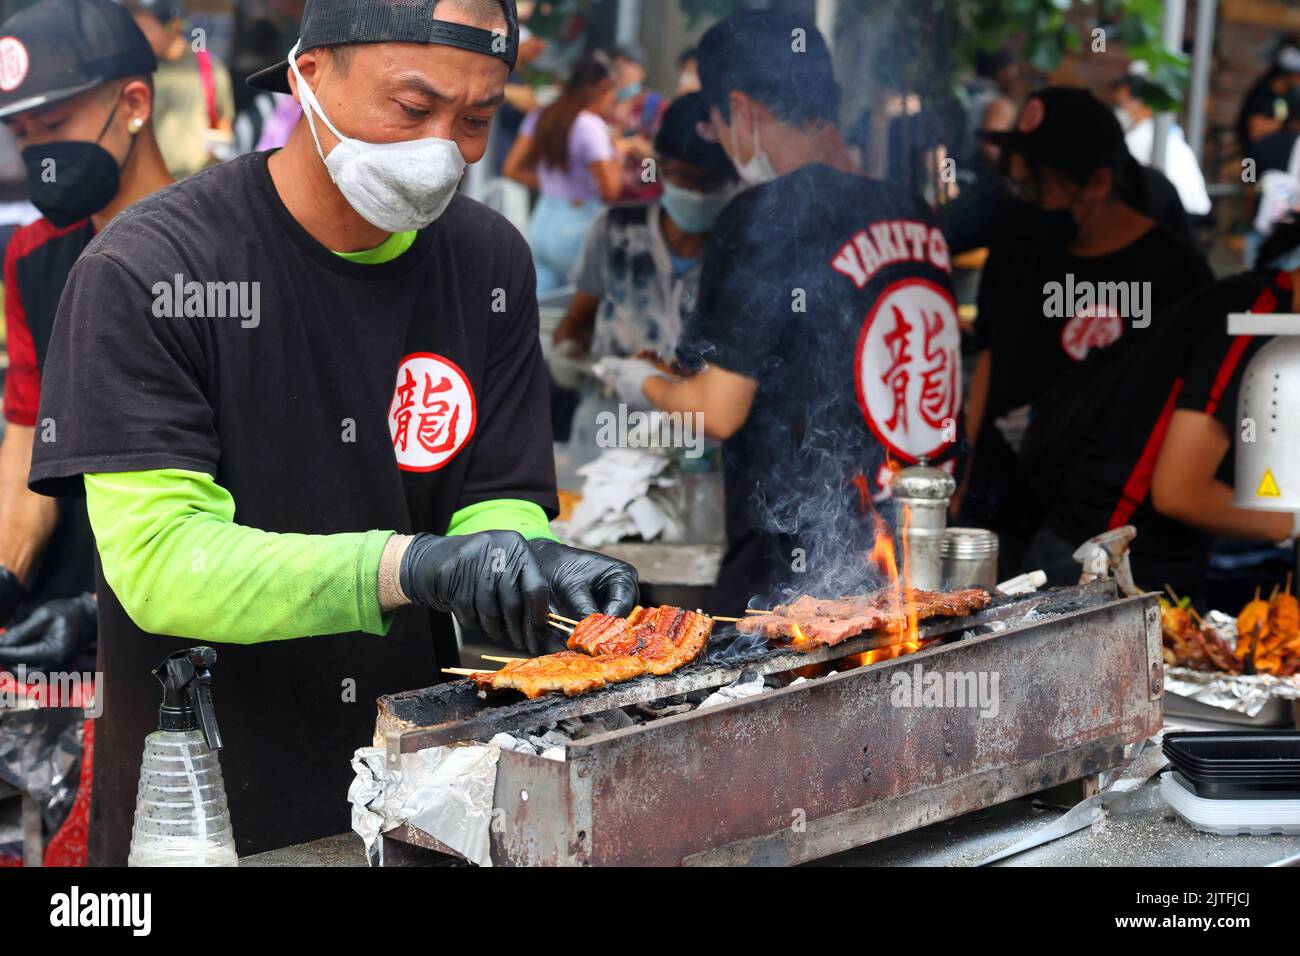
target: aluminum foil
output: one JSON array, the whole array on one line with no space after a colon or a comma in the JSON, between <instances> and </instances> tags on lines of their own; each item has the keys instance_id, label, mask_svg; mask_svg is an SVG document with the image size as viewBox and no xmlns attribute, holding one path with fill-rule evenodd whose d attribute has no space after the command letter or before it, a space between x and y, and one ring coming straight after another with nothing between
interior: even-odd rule
<instances>
[{"instance_id":1,"label":"aluminum foil","mask_svg":"<svg viewBox=\"0 0 1300 956\"><path fill-rule=\"evenodd\" d=\"M1278 677L1270 675L1239 676L1167 666L1164 670L1164 686L1165 692L1249 717L1257 716L1272 696L1294 701L1300 699L1300 677Z\"/></svg>"},{"instance_id":2,"label":"aluminum foil","mask_svg":"<svg viewBox=\"0 0 1300 956\"><path fill-rule=\"evenodd\" d=\"M364 839L370 863L377 861L379 835L408 822L479 866L491 866L490 841L494 791L500 746L469 744L432 748L402 755L400 770L393 772L386 767L386 752L379 748L360 748L351 762L356 776L349 790L353 829Z\"/></svg>"},{"instance_id":3,"label":"aluminum foil","mask_svg":"<svg viewBox=\"0 0 1300 956\"><path fill-rule=\"evenodd\" d=\"M84 714L81 709L60 707L22 710L0 710L0 780L29 795L41 807L46 833L53 834L60 828L70 812L79 787L82 753Z\"/></svg>"}]
</instances>

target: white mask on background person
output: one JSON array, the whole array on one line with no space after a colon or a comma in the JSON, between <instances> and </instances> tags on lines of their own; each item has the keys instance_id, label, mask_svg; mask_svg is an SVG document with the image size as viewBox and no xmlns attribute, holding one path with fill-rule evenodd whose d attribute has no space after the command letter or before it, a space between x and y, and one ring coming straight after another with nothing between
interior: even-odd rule
<instances>
[{"instance_id":1,"label":"white mask on background person","mask_svg":"<svg viewBox=\"0 0 1300 956\"><path fill-rule=\"evenodd\" d=\"M1117 106L1114 110L1115 115L1122 129L1126 134L1132 130L1135 124L1126 109Z\"/></svg>"},{"instance_id":2,"label":"white mask on background person","mask_svg":"<svg viewBox=\"0 0 1300 956\"><path fill-rule=\"evenodd\" d=\"M734 115L731 129L733 160L738 174L744 182L751 186L763 185L777 179L778 175L768 155L762 146L759 125L751 114L751 126L753 134L753 156L746 164L740 164L737 137L738 124Z\"/></svg>"},{"instance_id":3,"label":"white mask on background person","mask_svg":"<svg viewBox=\"0 0 1300 956\"><path fill-rule=\"evenodd\" d=\"M390 233L401 233L424 229L437 220L446 210L455 194L467 164L456 142L435 138L380 144L374 144L346 137L332 124L297 68L300 40L289 54L288 62L297 80L298 93L318 152L333 181L353 209L367 222ZM326 157L321 147L313 115L317 116L340 141Z\"/></svg>"}]
</instances>

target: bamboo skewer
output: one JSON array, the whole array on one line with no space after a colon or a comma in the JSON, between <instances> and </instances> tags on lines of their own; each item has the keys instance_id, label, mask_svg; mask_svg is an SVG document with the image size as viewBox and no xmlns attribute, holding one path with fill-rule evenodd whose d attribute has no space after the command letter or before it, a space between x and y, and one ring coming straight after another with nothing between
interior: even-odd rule
<instances>
[{"instance_id":1,"label":"bamboo skewer","mask_svg":"<svg viewBox=\"0 0 1300 956\"><path fill-rule=\"evenodd\" d=\"M1204 630L1206 627L1204 620L1191 604L1189 600L1186 609L1190 615L1200 628ZM1167 582L1164 588L1174 602L1175 607L1182 607L1182 600Z\"/></svg>"},{"instance_id":2,"label":"bamboo skewer","mask_svg":"<svg viewBox=\"0 0 1300 956\"><path fill-rule=\"evenodd\" d=\"M558 622L553 620L547 622L553 627L567 634L572 634L574 629Z\"/></svg>"},{"instance_id":3,"label":"bamboo skewer","mask_svg":"<svg viewBox=\"0 0 1300 956\"><path fill-rule=\"evenodd\" d=\"M712 616L712 620L725 623L739 623L747 618L741 618L720 616Z\"/></svg>"},{"instance_id":4,"label":"bamboo skewer","mask_svg":"<svg viewBox=\"0 0 1300 956\"><path fill-rule=\"evenodd\" d=\"M495 656L487 655L481 655L481 660L497 663L507 664L511 663L522 662L529 659L524 658Z\"/></svg>"},{"instance_id":5,"label":"bamboo skewer","mask_svg":"<svg viewBox=\"0 0 1300 956\"><path fill-rule=\"evenodd\" d=\"M442 673L455 676L470 677L481 674L488 674L493 672L481 669L451 668L441 668Z\"/></svg>"},{"instance_id":6,"label":"bamboo skewer","mask_svg":"<svg viewBox=\"0 0 1300 956\"><path fill-rule=\"evenodd\" d=\"M576 627L580 622L560 615L552 612L547 615L553 621L558 621L562 623Z\"/></svg>"},{"instance_id":7,"label":"bamboo skewer","mask_svg":"<svg viewBox=\"0 0 1300 956\"><path fill-rule=\"evenodd\" d=\"M772 611L755 609L748 609L744 612L748 615L765 615L772 614Z\"/></svg>"}]
</instances>

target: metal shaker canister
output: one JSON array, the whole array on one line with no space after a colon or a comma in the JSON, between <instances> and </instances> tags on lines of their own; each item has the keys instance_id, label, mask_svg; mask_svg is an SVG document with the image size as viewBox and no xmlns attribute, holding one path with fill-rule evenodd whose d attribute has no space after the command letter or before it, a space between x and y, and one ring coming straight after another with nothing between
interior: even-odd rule
<instances>
[{"instance_id":1,"label":"metal shaker canister","mask_svg":"<svg viewBox=\"0 0 1300 956\"><path fill-rule=\"evenodd\" d=\"M942 544L943 586L947 591L974 587L995 588L998 582L999 537L989 530L966 528L947 529Z\"/></svg>"},{"instance_id":2,"label":"metal shaker canister","mask_svg":"<svg viewBox=\"0 0 1300 956\"><path fill-rule=\"evenodd\" d=\"M947 472L930 466L924 457L916 465L899 471L890 483L895 509L895 527L903 537L909 564L911 587L936 592L942 589L942 548L950 500L956 489L956 482Z\"/></svg>"}]
</instances>

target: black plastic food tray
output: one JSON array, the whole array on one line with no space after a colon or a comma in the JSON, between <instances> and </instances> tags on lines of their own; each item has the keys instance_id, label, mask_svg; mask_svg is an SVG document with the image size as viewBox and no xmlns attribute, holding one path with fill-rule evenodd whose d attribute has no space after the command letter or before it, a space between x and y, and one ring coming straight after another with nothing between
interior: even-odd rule
<instances>
[{"instance_id":1,"label":"black plastic food tray","mask_svg":"<svg viewBox=\"0 0 1300 956\"><path fill-rule=\"evenodd\" d=\"M1237 731L1167 733L1164 737L1163 752L1171 759L1209 771L1251 769L1293 771L1300 775L1300 732L1263 731L1254 733Z\"/></svg>"},{"instance_id":2,"label":"black plastic food tray","mask_svg":"<svg viewBox=\"0 0 1300 956\"><path fill-rule=\"evenodd\" d=\"M1211 779L1187 773L1178 767L1173 772L1175 777L1185 788L1202 798L1224 800L1300 800L1300 781L1288 782L1264 782L1239 778L1226 779L1222 778Z\"/></svg>"},{"instance_id":3,"label":"black plastic food tray","mask_svg":"<svg viewBox=\"0 0 1300 956\"><path fill-rule=\"evenodd\" d=\"M1183 760L1176 755L1166 755L1172 766L1191 774L1209 779L1258 779L1276 782L1283 781L1293 781L1300 784L1300 771L1276 768L1259 770L1247 768L1217 769L1209 769Z\"/></svg>"}]
</instances>

